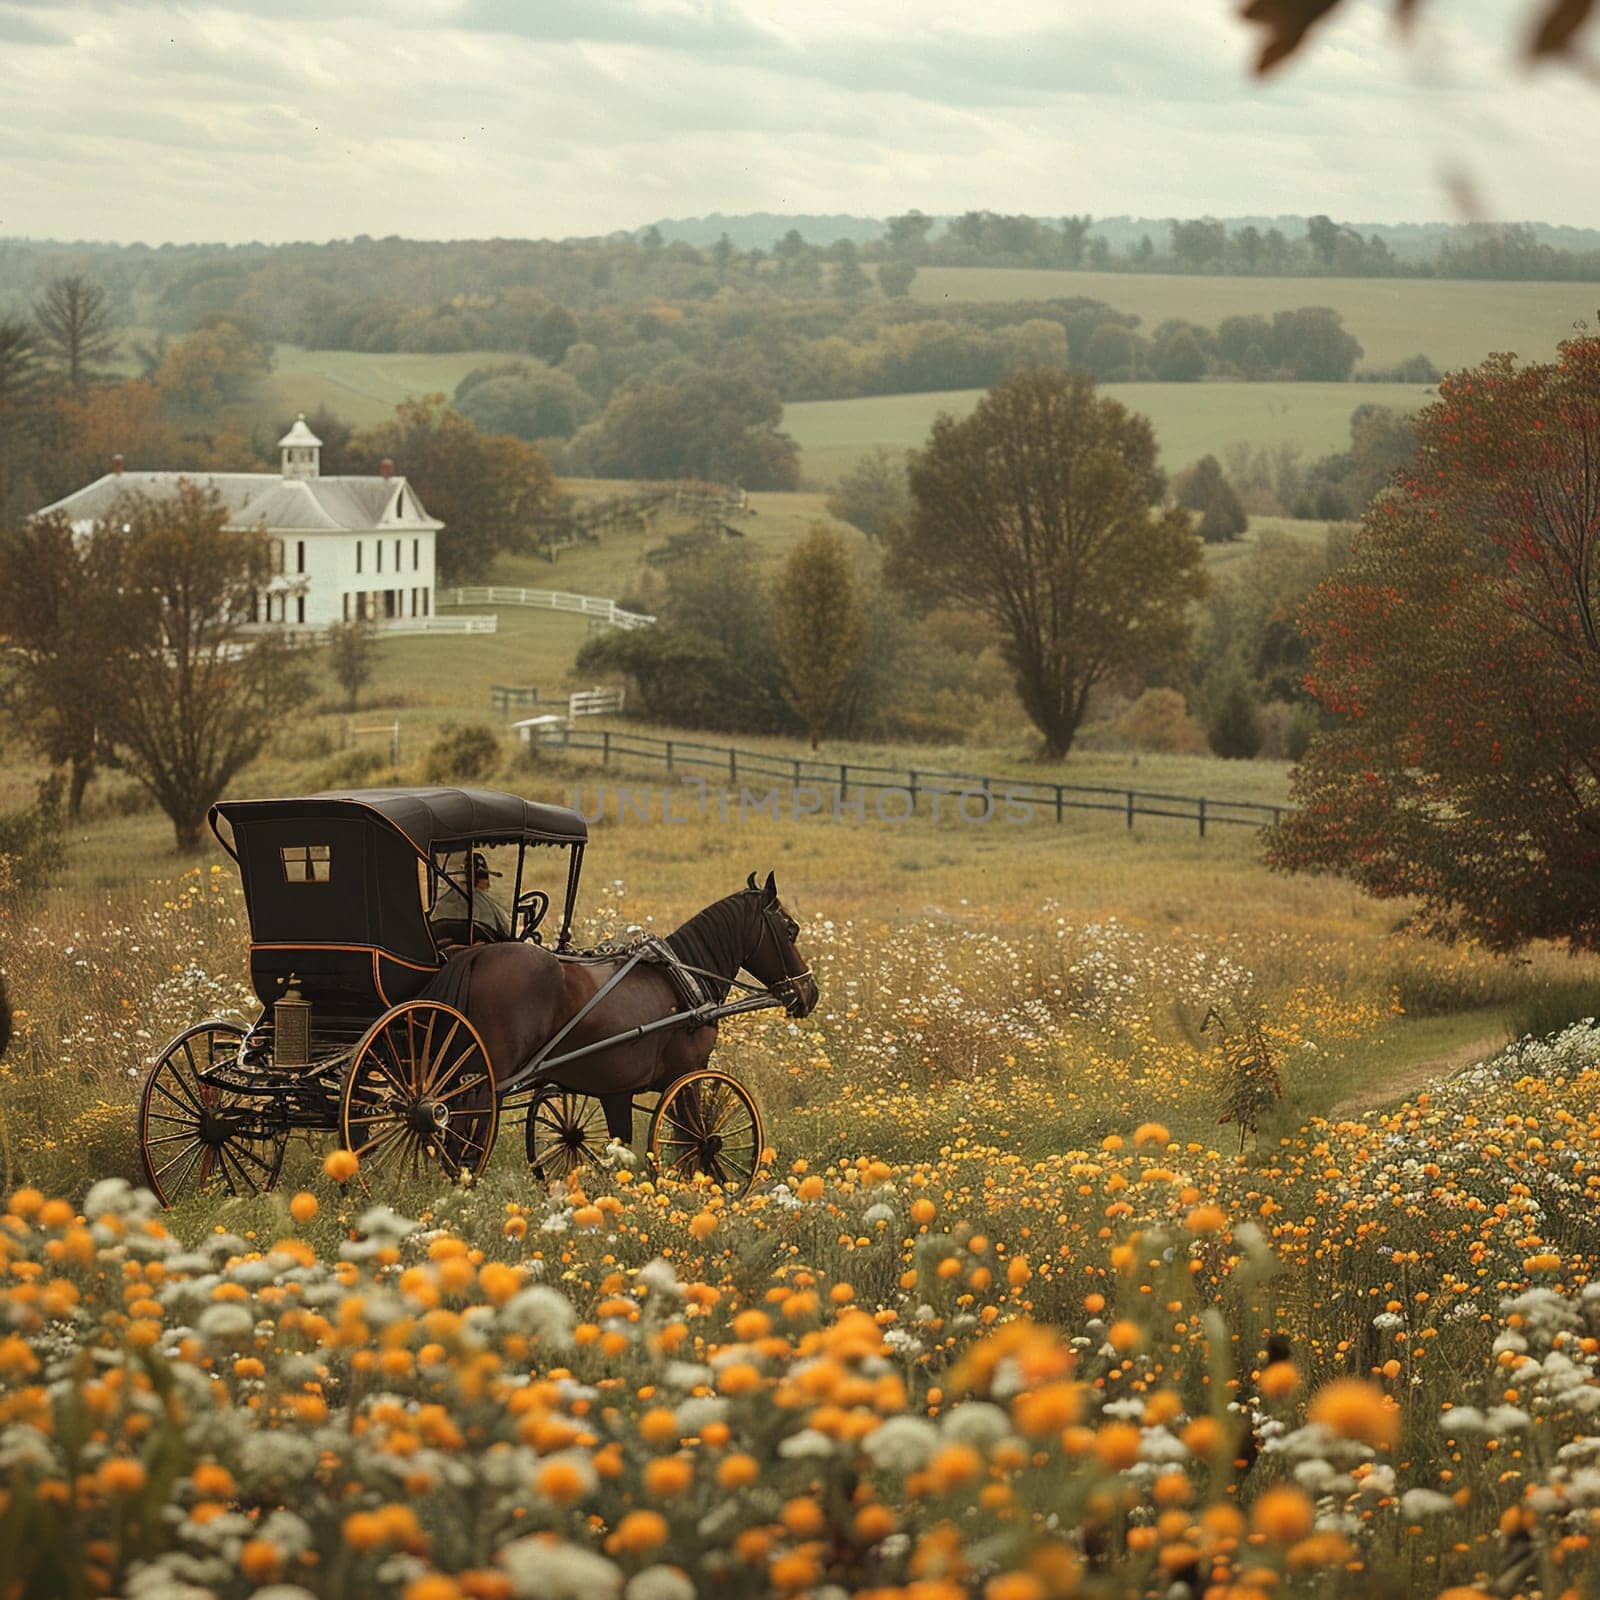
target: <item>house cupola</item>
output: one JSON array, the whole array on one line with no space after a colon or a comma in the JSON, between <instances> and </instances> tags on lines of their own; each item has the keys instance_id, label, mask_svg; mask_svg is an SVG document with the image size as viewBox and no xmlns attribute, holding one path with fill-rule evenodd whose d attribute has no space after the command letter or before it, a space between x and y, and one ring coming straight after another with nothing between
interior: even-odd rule
<instances>
[{"instance_id":1,"label":"house cupola","mask_svg":"<svg viewBox=\"0 0 1600 1600\"><path fill-rule=\"evenodd\" d=\"M285 480L302 480L318 477L320 472L320 450L323 442L308 428L303 411L289 430L278 442L281 453L282 475Z\"/></svg>"}]
</instances>

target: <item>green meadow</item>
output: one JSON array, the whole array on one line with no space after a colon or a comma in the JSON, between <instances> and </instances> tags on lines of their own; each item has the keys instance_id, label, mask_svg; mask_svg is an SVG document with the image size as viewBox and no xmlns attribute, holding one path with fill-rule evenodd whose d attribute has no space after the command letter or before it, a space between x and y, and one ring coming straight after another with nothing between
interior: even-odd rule
<instances>
[{"instance_id":1,"label":"green meadow","mask_svg":"<svg viewBox=\"0 0 1600 1600\"><path fill-rule=\"evenodd\" d=\"M912 297L922 301L985 302L1087 297L1140 316L1146 333L1172 317L1214 328L1225 317L1324 305L1337 309L1365 349L1364 366L1384 369L1420 351L1442 369L1475 363L1492 351L1508 350L1529 358L1547 358L1578 320L1594 321L1600 301L1600 285L1566 283L1215 276L1079 272L1040 269L922 268L911 286Z\"/></svg>"},{"instance_id":2,"label":"green meadow","mask_svg":"<svg viewBox=\"0 0 1600 1600\"><path fill-rule=\"evenodd\" d=\"M1433 391L1422 385L1349 383L1146 383L1103 384L1100 390L1151 419L1165 468L1174 471L1208 453L1219 455L1236 440L1258 446L1291 443L1312 458L1347 447L1349 414L1359 405L1373 403L1410 411L1426 403ZM785 406L783 427L800 445L803 477L811 485L830 485L873 448L919 449L935 417L944 412L963 417L974 408L983 390L954 391L796 403Z\"/></svg>"}]
</instances>

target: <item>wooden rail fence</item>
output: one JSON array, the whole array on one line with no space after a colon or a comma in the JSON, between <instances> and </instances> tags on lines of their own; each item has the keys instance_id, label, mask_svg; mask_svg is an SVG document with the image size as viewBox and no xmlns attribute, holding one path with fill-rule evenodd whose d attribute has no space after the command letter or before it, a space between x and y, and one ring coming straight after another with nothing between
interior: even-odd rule
<instances>
[{"instance_id":1,"label":"wooden rail fence","mask_svg":"<svg viewBox=\"0 0 1600 1600\"><path fill-rule=\"evenodd\" d=\"M986 797L984 816L993 815L996 802L1027 811L1026 817L1010 815L1010 821L1030 820L1041 812L1059 824L1072 811L1110 812L1124 817L1130 830L1138 817L1170 818L1195 824L1201 838L1214 826L1264 827L1280 821L1286 806L1093 785L1061 784L1006 775L990 775L786 757L683 739L666 739L615 730L578 730L566 724L534 730L532 743L541 748L599 752L602 765L623 757L662 762L668 772L705 768L733 787L750 778L778 779L797 790L805 787L835 792L841 799L853 790L869 793L893 791L909 797L911 815L924 795L935 808L939 797ZM880 802L877 808L886 820L900 821L901 814L885 815Z\"/></svg>"}]
</instances>

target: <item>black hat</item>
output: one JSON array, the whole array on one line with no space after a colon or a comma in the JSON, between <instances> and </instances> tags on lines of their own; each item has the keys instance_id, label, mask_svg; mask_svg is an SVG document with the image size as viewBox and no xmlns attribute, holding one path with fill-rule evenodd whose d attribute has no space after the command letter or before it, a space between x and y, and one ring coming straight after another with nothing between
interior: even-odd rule
<instances>
[{"instance_id":1,"label":"black hat","mask_svg":"<svg viewBox=\"0 0 1600 1600\"><path fill-rule=\"evenodd\" d=\"M480 876L497 877L502 877L503 873L491 869L484 854L475 850L472 854L472 864L474 879Z\"/></svg>"}]
</instances>

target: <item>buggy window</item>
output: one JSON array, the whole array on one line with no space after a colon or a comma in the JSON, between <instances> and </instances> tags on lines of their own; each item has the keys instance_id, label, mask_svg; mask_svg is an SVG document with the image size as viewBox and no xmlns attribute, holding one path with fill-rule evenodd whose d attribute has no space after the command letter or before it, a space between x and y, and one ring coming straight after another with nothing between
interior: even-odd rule
<instances>
[{"instance_id":1,"label":"buggy window","mask_svg":"<svg viewBox=\"0 0 1600 1600\"><path fill-rule=\"evenodd\" d=\"M320 884L331 882L331 847L325 844L281 845L280 851L285 881L292 884Z\"/></svg>"}]
</instances>

